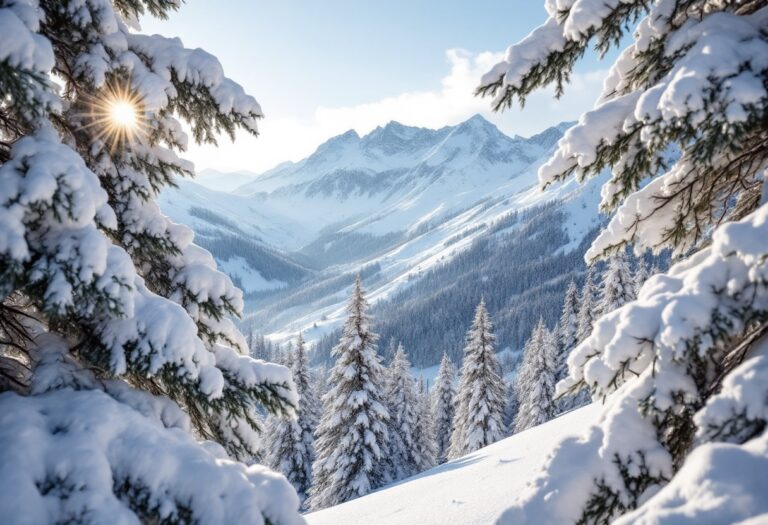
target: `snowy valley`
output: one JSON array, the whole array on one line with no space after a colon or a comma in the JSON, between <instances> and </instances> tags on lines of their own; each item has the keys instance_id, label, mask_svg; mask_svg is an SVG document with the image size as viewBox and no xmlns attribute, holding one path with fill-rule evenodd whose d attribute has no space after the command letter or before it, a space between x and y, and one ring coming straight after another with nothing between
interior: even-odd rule
<instances>
[{"instance_id":1,"label":"snowy valley","mask_svg":"<svg viewBox=\"0 0 768 525\"><path fill-rule=\"evenodd\" d=\"M571 182L541 193L536 179L536 168L548 158L567 124L550 128L529 138L508 137L479 115L455 126L438 129L414 128L391 122L362 137L352 131L330 139L303 161L283 164L263 174L250 176L251 181L230 192L219 192L187 180L179 181L179 189L167 189L160 197L161 208L174 220L194 227L197 242L211 251L219 264L247 294L244 327L283 343L301 330L310 341L321 342L317 360L325 361L344 315L344 303L355 275L361 272L376 314L384 344L391 339L404 342L415 364L422 367L436 366L444 349L459 360L464 331L471 318L474 298L484 295L499 322L502 348L520 349L540 314L551 324L558 318L567 282L584 274L583 251L601 220L596 211L601 177L584 186ZM436 301L450 317L434 315Z\"/></svg>"}]
</instances>

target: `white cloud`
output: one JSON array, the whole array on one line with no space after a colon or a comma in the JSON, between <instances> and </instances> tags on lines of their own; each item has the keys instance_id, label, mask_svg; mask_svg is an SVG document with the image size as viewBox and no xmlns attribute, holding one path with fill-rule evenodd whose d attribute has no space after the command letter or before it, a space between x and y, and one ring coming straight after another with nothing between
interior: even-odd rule
<instances>
[{"instance_id":1,"label":"white cloud","mask_svg":"<svg viewBox=\"0 0 768 525\"><path fill-rule=\"evenodd\" d=\"M456 124L477 113L481 113L505 132L511 134L530 135L562 121L574 120L585 110L590 108L600 90L606 71L602 70L574 75L564 97L554 100L551 89L529 96L524 110L513 108L501 114L492 113L489 109L489 100L475 97L473 93L480 76L502 57L501 53L484 52L475 54L462 50L452 49L445 52L450 72L440 80L439 88L428 91L416 91L357 105L342 107L318 107L312 114L300 119L287 119L269 114L260 125L261 135L256 139L240 134L234 144L224 137L218 147L192 147L187 156L200 168L209 167L222 170L241 170L262 171L286 160L298 160L308 155L321 143L331 137L353 128L362 135L392 120L408 125L436 128Z\"/></svg>"}]
</instances>

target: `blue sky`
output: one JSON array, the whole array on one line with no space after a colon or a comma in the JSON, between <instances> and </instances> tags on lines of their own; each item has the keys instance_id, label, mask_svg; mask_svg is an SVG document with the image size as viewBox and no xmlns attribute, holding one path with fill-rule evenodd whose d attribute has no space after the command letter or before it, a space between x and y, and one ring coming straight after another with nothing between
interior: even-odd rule
<instances>
[{"instance_id":1,"label":"blue sky","mask_svg":"<svg viewBox=\"0 0 768 525\"><path fill-rule=\"evenodd\" d=\"M393 119L407 124L434 127L456 123L480 111L507 133L529 135L560 121L573 119L592 105L608 63L588 56L576 71L575 84L563 100L553 101L549 92L532 97L525 111L513 110L500 115L490 113L487 102L471 96L479 76L508 45L520 39L545 19L543 1L535 0L411 0L368 1L338 0L261 0L190 0L167 21L142 20L142 29L147 32L181 37L187 47L202 47L219 58L229 76L243 85L260 102L266 114L259 139L241 138L234 144L223 138L219 151L209 147L190 149L189 156L199 168L263 170L285 160L297 160L309 154L321 142L352 127L362 134Z\"/></svg>"}]
</instances>

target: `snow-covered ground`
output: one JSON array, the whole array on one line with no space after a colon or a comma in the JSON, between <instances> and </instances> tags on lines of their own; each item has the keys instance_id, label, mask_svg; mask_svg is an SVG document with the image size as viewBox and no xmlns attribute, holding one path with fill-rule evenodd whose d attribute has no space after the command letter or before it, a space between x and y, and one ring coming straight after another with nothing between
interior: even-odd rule
<instances>
[{"instance_id":1,"label":"snow-covered ground","mask_svg":"<svg viewBox=\"0 0 768 525\"><path fill-rule=\"evenodd\" d=\"M305 516L309 525L432 525L475 525L492 523L513 501L516 496L535 475L554 446L566 436L580 434L595 420L599 412L599 405L590 405L508 438L461 458L452 461L358 499Z\"/></svg>"}]
</instances>

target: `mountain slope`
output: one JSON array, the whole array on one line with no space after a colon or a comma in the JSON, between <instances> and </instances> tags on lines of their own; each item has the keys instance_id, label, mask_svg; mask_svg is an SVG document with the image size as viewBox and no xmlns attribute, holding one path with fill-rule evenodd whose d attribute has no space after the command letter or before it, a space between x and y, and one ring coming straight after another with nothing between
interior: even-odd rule
<instances>
[{"instance_id":1,"label":"mountain slope","mask_svg":"<svg viewBox=\"0 0 768 525\"><path fill-rule=\"evenodd\" d=\"M358 499L333 507L305 515L308 525L328 525L362 523L369 525L471 525L492 523L513 502L515 498L535 476L554 446L564 437L583 433L597 416L600 406L590 405L505 439L466 456L452 461Z\"/></svg>"},{"instance_id":2,"label":"mountain slope","mask_svg":"<svg viewBox=\"0 0 768 525\"><path fill-rule=\"evenodd\" d=\"M600 180L583 185L572 182L540 192L536 172L568 125L562 124L529 138L509 137L478 115L461 124L436 130L409 127L392 122L361 137L353 130L329 140L308 157L297 163L283 163L230 193L216 192L184 180L179 189L163 193L161 207L176 220L192 225L201 241L246 291L246 327L282 342L302 329L311 342L333 333L343 319L346 296L356 273L362 272L371 301L382 306L375 312L386 336L402 339L418 366L434 364L444 349L455 351L465 329L463 317L484 293L505 322L501 344L516 347L529 328L527 320L517 320L515 305L536 286L541 309L549 319L569 278L580 271L580 243L596 227ZM549 283L531 283L531 264L509 265L511 256L540 258L539 264L551 269ZM267 271L259 257L246 257L233 248L247 246L269 255L270 266L279 258L278 271ZM432 313L438 303L455 305L456 320L436 318ZM436 347L426 348L425 337L440 332ZM545 235L551 243L542 252L535 237ZM534 250L527 254L514 252L517 244ZM407 306L398 312L398 302Z\"/></svg>"}]
</instances>

